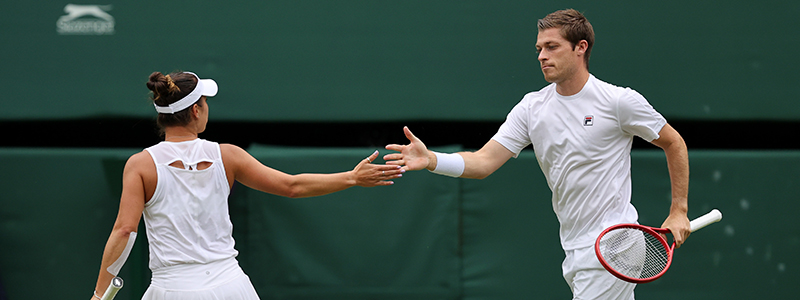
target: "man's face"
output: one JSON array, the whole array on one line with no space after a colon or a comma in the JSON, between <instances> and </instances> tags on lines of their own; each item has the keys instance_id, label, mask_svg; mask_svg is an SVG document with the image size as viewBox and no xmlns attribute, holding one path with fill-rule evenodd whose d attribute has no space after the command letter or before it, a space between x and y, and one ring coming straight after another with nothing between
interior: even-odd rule
<instances>
[{"instance_id":1,"label":"man's face","mask_svg":"<svg viewBox=\"0 0 800 300\"><path fill-rule=\"evenodd\" d=\"M536 49L539 54L538 58L546 81L553 83L559 83L572 77L576 72L582 57L577 49L578 47L573 48L568 40L561 36L560 28L550 28L539 32L537 38Z\"/></svg>"}]
</instances>

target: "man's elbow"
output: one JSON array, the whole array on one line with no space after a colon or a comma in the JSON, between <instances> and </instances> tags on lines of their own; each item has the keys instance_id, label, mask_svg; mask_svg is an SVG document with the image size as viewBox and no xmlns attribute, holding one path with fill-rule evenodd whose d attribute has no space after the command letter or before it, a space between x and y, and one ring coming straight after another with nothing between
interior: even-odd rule
<instances>
[{"instance_id":1,"label":"man's elbow","mask_svg":"<svg viewBox=\"0 0 800 300\"><path fill-rule=\"evenodd\" d=\"M493 173L493 170L483 168L479 169L474 169L465 171L460 177L461 178L476 179L484 179L486 178Z\"/></svg>"}]
</instances>

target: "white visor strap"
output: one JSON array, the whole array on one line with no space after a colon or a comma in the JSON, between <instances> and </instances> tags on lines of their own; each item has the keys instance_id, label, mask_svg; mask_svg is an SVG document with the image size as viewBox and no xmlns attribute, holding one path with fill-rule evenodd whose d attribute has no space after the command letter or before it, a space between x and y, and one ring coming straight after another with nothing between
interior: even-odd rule
<instances>
[{"instance_id":1,"label":"white visor strap","mask_svg":"<svg viewBox=\"0 0 800 300\"><path fill-rule=\"evenodd\" d=\"M154 103L155 108L158 113L171 114L181 111L189 107L198 101L203 96L215 96L217 88L215 84L217 83L210 79L201 79L195 74L191 72L183 72L186 73L191 74L197 78L197 84L193 91L181 99L166 106L159 106Z\"/></svg>"}]
</instances>

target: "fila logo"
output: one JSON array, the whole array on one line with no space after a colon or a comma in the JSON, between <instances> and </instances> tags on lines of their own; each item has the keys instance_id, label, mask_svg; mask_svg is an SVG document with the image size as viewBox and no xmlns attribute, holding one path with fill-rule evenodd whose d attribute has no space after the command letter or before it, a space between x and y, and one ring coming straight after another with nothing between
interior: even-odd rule
<instances>
[{"instance_id":1,"label":"fila logo","mask_svg":"<svg viewBox=\"0 0 800 300\"><path fill-rule=\"evenodd\" d=\"M114 34L115 21L113 16L107 13L111 9L111 5L87 5L67 4L64 8L64 12L67 14L60 17L57 22L57 33L64 35L109 35Z\"/></svg>"},{"instance_id":2,"label":"fila logo","mask_svg":"<svg viewBox=\"0 0 800 300\"><path fill-rule=\"evenodd\" d=\"M593 115L586 115L584 118L583 125L586 126L593 126Z\"/></svg>"}]
</instances>

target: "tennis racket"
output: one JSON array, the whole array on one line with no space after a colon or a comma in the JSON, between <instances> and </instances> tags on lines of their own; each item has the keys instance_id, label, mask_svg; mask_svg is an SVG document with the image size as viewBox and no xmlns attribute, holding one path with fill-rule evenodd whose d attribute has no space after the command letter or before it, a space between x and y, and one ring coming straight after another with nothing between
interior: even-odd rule
<instances>
[{"instance_id":1,"label":"tennis racket","mask_svg":"<svg viewBox=\"0 0 800 300\"><path fill-rule=\"evenodd\" d=\"M113 300L113 299L121 288L122 288L124 282L121 277L114 277L102 297L101 300Z\"/></svg>"},{"instance_id":2,"label":"tennis racket","mask_svg":"<svg viewBox=\"0 0 800 300\"><path fill-rule=\"evenodd\" d=\"M637 224L620 224L609 227L598 236L595 245L595 251L598 258L603 267L615 276L623 280L634 283L646 283L657 279L665 273L671 264L675 243L670 246L667 241L661 234L670 233L668 229L650 227ZM690 222L690 228L693 232L722 219L722 215L719 210L715 209L710 212Z\"/></svg>"}]
</instances>

